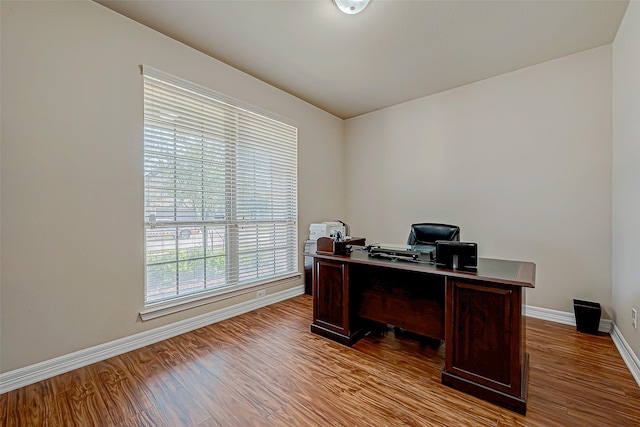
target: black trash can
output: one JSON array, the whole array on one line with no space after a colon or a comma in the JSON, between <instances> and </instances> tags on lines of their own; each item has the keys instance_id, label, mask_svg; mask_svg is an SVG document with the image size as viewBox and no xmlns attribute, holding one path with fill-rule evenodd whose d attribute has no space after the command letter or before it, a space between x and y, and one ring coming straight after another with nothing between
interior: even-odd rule
<instances>
[{"instance_id":1,"label":"black trash can","mask_svg":"<svg viewBox=\"0 0 640 427\"><path fill-rule=\"evenodd\" d=\"M601 314L601 308L599 303L585 301L574 299L574 311L576 319L576 324L578 332L586 333L588 334L597 335L598 332Z\"/></svg>"}]
</instances>

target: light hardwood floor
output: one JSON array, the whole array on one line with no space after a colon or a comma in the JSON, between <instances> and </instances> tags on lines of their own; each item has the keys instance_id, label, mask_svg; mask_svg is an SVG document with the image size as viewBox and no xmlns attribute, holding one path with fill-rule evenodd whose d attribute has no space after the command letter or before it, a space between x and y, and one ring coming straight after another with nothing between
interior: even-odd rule
<instances>
[{"instance_id":1,"label":"light hardwood floor","mask_svg":"<svg viewBox=\"0 0 640 427\"><path fill-rule=\"evenodd\" d=\"M640 390L608 335L594 336L576 333L574 327L527 318L527 349L530 354L530 377L527 415L522 416L447 387L440 384L440 374L444 364L444 347L435 349L410 337L388 332L384 337L366 337L349 348L310 333L312 299L307 296L301 296L7 393L0 395L0 422L8 426L359 426L640 426Z\"/></svg>"}]
</instances>

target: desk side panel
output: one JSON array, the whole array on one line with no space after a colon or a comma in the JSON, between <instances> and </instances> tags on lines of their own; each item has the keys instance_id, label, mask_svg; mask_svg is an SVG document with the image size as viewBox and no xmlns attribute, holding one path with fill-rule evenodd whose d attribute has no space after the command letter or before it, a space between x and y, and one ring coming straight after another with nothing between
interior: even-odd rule
<instances>
[{"instance_id":1,"label":"desk side panel","mask_svg":"<svg viewBox=\"0 0 640 427\"><path fill-rule=\"evenodd\" d=\"M314 259L314 283L315 287L314 292L314 323L331 330L344 334L348 331L348 316L345 316L345 312L348 306L348 283L347 264L326 260Z\"/></svg>"},{"instance_id":2,"label":"desk side panel","mask_svg":"<svg viewBox=\"0 0 640 427\"><path fill-rule=\"evenodd\" d=\"M447 287L448 323L445 368L446 372L498 391L514 396L522 397L521 385L523 364L522 309L521 288L504 286L489 283L485 284L455 280L449 280Z\"/></svg>"}]
</instances>

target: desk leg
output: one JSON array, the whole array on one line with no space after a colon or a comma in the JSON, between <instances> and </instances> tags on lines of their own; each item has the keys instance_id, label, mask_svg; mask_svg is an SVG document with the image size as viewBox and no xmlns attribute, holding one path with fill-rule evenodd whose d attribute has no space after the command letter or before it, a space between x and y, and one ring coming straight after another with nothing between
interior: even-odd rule
<instances>
[{"instance_id":1,"label":"desk leg","mask_svg":"<svg viewBox=\"0 0 640 427\"><path fill-rule=\"evenodd\" d=\"M442 383L520 413L526 413L526 397L528 374L528 356L525 351L524 332L524 318L522 314L522 298L523 292L521 288L492 283L474 282L448 278L446 288L445 331L445 368L442 374Z\"/></svg>"}]
</instances>

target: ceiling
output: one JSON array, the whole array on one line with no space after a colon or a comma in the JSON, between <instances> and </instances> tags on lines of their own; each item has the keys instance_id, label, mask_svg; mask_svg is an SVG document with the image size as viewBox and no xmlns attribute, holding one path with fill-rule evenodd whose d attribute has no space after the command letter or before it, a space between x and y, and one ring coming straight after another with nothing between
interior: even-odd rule
<instances>
[{"instance_id":1,"label":"ceiling","mask_svg":"<svg viewBox=\"0 0 640 427\"><path fill-rule=\"evenodd\" d=\"M476 0L470 1L372 0L364 11L355 15L345 15L329 0L217 0L213 1L157 0L95 0L109 8L342 118L349 118L584 50L608 44L613 41L628 4L628 0L568 1L535 1L519 0L497 1Z\"/></svg>"}]
</instances>

